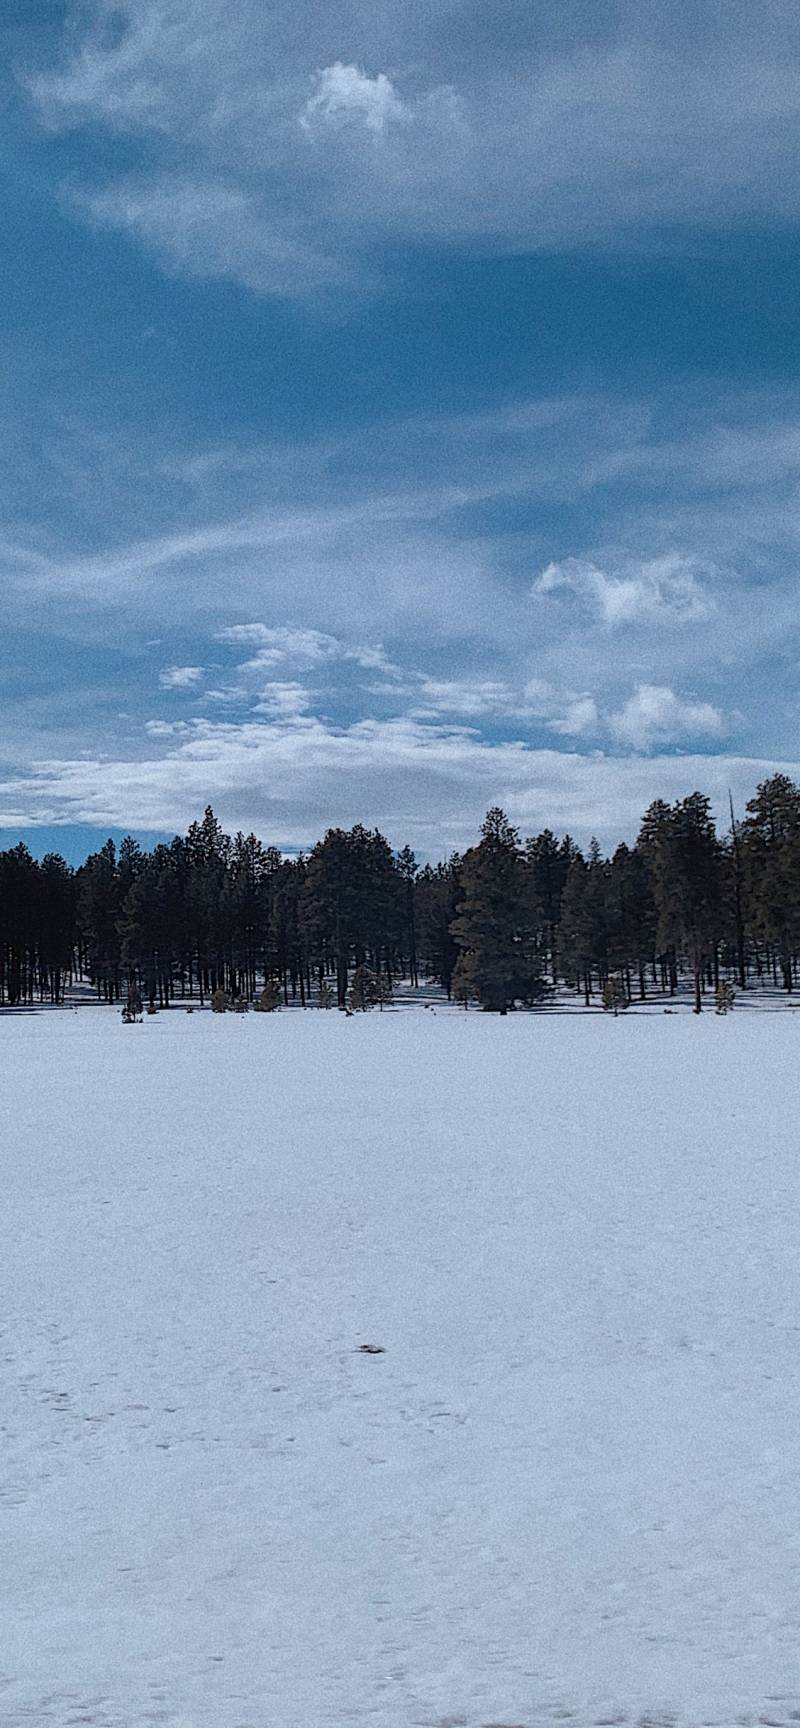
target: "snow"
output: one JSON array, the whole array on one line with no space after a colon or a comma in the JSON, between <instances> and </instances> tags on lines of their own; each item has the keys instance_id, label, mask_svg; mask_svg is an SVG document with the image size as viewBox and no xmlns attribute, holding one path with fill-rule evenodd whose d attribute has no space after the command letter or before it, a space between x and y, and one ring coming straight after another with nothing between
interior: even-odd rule
<instances>
[{"instance_id":1,"label":"snow","mask_svg":"<svg viewBox=\"0 0 800 1728\"><path fill-rule=\"evenodd\" d=\"M790 1722L800 1710L800 1328L798 1038L793 1015L491 1016L421 1012L220 1017L172 1012L127 1029L111 1010L4 1017L0 1234L0 1723L186 1728L352 1728L657 1720Z\"/></svg>"}]
</instances>

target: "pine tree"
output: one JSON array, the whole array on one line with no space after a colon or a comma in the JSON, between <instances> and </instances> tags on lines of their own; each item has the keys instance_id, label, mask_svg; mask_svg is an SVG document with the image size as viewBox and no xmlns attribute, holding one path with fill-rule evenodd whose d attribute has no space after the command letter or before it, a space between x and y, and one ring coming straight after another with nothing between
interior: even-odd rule
<instances>
[{"instance_id":1,"label":"pine tree","mask_svg":"<svg viewBox=\"0 0 800 1728\"><path fill-rule=\"evenodd\" d=\"M642 853L623 844L616 848L608 871L606 905L608 962L611 969L625 978L629 1001L632 993L631 977L633 972L637 974L639 997L644 1001L646 994L646 968L654 953L656 915L647 865Z\"/></svg>"},{"instance_id":2,"label":"pine tree","mask_svg":"<svg viewBox=\"0 0 800 1728\"><path fill-rule=\"evenodd\" d=\"M410 984L414 987L418 986L416 912L415 885L417 874L417 865L415 855L409 846L405 846L397 855L396 867L401 886L400 899L406 951L408 956Z\"/></svg>"},{"instance_id":3,"label":"pine tree","mask_svg":"<svg viewBox=\"0 0 800 1728\"><path fill-rule=\"evenodd\" d=\"M461 870L463 898L451 931L465 958L458 975L459 988L468 975L483 1009L504 1014L516 1000L532 1001L541 991L536 946L537 930L532 876L516 832L501 809L493 807L486 816L479 845L465 854Z\"/></svg>"},{"instance_id":4,"label":"pine tree","mask_svg":"<svg viewBox=\"0 0 800 1728\"><path fill-rule=\"evenodd\" d=\"M550 970L551 979L555 982L558 970L557 935L561 914L562 898L571 860L575 849L569 836L560 844L550 829L545 829L542 833L526 842L526 854L532 877L533 892L541 920L543 957Z\"/></svg>"},{"instance_id":5,"label":"pine tree","mask_svg":"<svg viewBox=\"0 0 800 1728\"><path fill-rule=\"evenodd\" d=\"M619 975L610 974L604 982L601 994L602 1003L604 1010L612 1012L615 1018L622 1011L626 1010L629 1004L628 990L624 980Z\"/></svg>"},{"instance_id":6,"label":"pine tree","mask_svg":"<svg viewBox=\"0 0 800 1728\"><path fill-rule=\"evenodd\" d=\"M357 824L352 830L330 829L322 842L312 849L307 864L302 912L317 959L335 967L338 1006L345 1006L350 967L368 965L373 972L390 972L390 958L398 939L398 871L386 838Z\"/></svg>"},{"instance_id":7,"label":"pine tree","mask_svg":"<svg viewBox=\"0 0 800 1728\"><path fill-rule=\"evenodd\" d=\"M468 951L460 954L452 975L451 993L453 1000L463 1004L466 1011L470 1002L479 1000L479 990L477 980L477 960L474 952Z\"/></svg>"},{"instance_id":8,"label":"pine tree","mask_svg":"<svg viewBox=\"0 0 800 1728\"><path fill-rule=\"evenodd\" d=\"M560 962L565 980L582 990L587 1007L591 1001L592 972L596 959L595 889L586 860L577 850L571 859L562 896L558 940Z\"/></svg>"},{"instance_id":9,"label":"pine tree","mask_svg":"<svg viewBox=\"0 0 800 1728\"><path fill-rule=\"evenodd\" d=\"M361 964L354 971L346 1003L353 1012L366 1012L380 1000L380 986L377 976L366 965Z\"/></svg>"},{"instance_id":10,"label":"pine tree","mask_svg":"<svg viewBox=\"0 0 800 1728\"><path fill-rule=\"evenodd\" d=\"M717 840L708 802L698 793L671 806L658 800L647 809L635 847L619 846L609 863L594 843L584 858L567 836L561 842L547 829L523 849L501 810L490 811L478 844L464 857L419 869L409 847L394 855L383 836L362 826L330 830L309 857L286 858L251 835L226 836L210 807L185 836L144 853L133 839L106 843L75 873L55 854L37 862L23 844L0 854L0 1005L62 1000L73 977L91 977L101 998L116 1002L144 990L154 1009L180 996L223 994L235 1005L256 997L259 980L286 1000L325 1002L334 972L339 1005L346 1004L352 975L361 972L355 998L386 1002L399 976L436 978L449 995L503 1012L516 1001L536 1001L548 970L578 985L588 999L611 978L644 997L648 971L673 991L682 972L690 971L698 1010L726 967L735 967L740 988L750 965L794 989L800 952L800 789L780 773L764 782L722 844Z\"/></svg>"},{"instance_id":11,"label":"pine tree","mask_svg":"<svg viewBox=\"0 0 800 1728\"><path fill-rule=\"evenodd\" d=\"M459 953L453 929L462 895L461 858L455 854L447 862L434 866L426 865L417 878L415 893L420 950L425 976L438 982L449 998Z\"/></svg>"},{"instance_id":12,"label":"pine tree","mask_svg":"<svg viewBox=\"0 0 800 1728\"><path fill-rule=\"evenodd\" d=\"M75 939L76 893L73 873L59 854L47 854L39 865L36 874L35 919L35 943L37 951L40 993L46 991L50 1001L56 1004L62 1001L66 976L71 968Z\"/></svg>"},{"instance_id":13,"label":"pine tree","mask_svg":"<svg viewBox=\"0 0 800 1728\"><path fill-rule=\"evenodd\" d=\"M114 841L110 838L101 850L88 858L79 875L79 915L86 945L90 975L99 995L110 1001L118 1000L120 993L121 945L119 930L125 884L120 878Z\"/></svg>"},{"instance_id":14,"label":"pine tree","mask_svg":"<svg viewBox=\"0 0 800 1728\"><path fill-rule=\"evenodd\" d=\"M800 791L787 776L778 773L760 785L754 798L748 802L746 819L741 832L744 882L749 923L757 939L765 943L780 969L785 990L791 991L794 983L794 957L800 945Z\"/></svg>"},{"instance_id":15,"label":"pine tree","mask_svg":"<svg viewBox=\"0 0 800 1728\"><path fill-rule=\"evenodd\" d=\"M661 812L649 849L658 921L658 940L661 945L684 950L690 963L694 986L694 1012L701 1013L704 968L710 956L716 953L723 919L721 850L716 836L708 799L698 792L676 803L664 816Z\"/></svg>"}]
</instances>

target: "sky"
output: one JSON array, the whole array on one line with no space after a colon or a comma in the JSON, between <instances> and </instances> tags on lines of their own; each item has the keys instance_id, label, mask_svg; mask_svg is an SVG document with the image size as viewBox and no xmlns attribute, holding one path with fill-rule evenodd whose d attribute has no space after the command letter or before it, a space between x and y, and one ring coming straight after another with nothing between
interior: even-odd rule
<instances>
[{"instance_id":1,"label":"sky","mask_svg":"<svg viewBox=\"0 0 800 1728\"><path fill-rule=\"evenodd\" d=\"M111 833L159 837L183 830L211 802L222 822L294 851L333 826L362 821L431 858L472 842L486 807L500 802L524 834L546 826L609 846L632 837L649 800L706 790L723 818L730 787L738 809L776 767L800 777L797 562L800 545L800 11L784 0L616 0L236 0L5 0L0 11L0 207L3 256L0 346L0 842L80 858Z\"/></svg>"}]
</instances>

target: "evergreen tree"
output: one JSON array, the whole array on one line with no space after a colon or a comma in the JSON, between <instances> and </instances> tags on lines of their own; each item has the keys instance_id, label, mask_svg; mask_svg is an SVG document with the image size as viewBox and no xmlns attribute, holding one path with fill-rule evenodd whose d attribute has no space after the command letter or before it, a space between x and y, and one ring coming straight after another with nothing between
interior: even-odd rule
<instances>
[{"instance_id":1,"label":"evergreen tree","mask_svg":"<svg viewBox=\"0 0 800 1728\"><path fill-rule=\"evenodd\" d=\"M615 1018L622 1011L626 1010L629 1004L629 995L627 986L623 978L615 974L611 974L605 980L601 994L602 1003L604 1010L612 1012Z\"/></svg>"},{"instance_id":2,"label":"evergreen tree","mask_svg":"<svg viewBox=\"0 0 800 1728\"><path fill-rule=\"evenodd\" d=\"M72 978L89 978L105 1001L129 1000L143 992L153 1009L197 992L202 1003L218 991L241 1007L265 989L302 1005L325 1000L334 981L340 1007L357 973L356 997L388 1001L395 978L433 978L458 999L502 1012L515 1002L537 1001L546 973L578 986L587 1001L610 981L644 997L648 976L672 992L688 971L697 1008L734 968L740 988L750 970L793 989L800 955L800 789L779 773L763 783L720 845L706 800L699 793L670 805L659 799L646 811L635 846L619 845L609 862L593 842L586 856L547 829L522 846L501 810L490 811L477 844L463 857L419 869L408 846L394 855L381 833L365 828L331 829L307 857L287 857L252 834L228 837L210 807L185 835L145 853L133 839L105 843L76 873L53 853L38 863L23 844L0 853L0 1005L59 1002Z\"/></svg>"},{"instance_id":3,"label":"evergreen tree","mask_svg":"<svg viewBox=\"0 0 800 1728\"><path fill-rule=\"evenodd\" d=\"M90 977L100 995L109 1001L119 1000L120 994L121 954L120 923L124 896L127 884L120 875L114 841L110 837L102 849L89 857L79 873L78 886L78 908L87 954Z\"/></svg>"},{"instance_id":4,"label":"evergreen tree","mask_svg":"<svg viewBox=\"0 0 800 1728\"><path fill-rule=\"evenodd\" d=\"M591 977L595 956L594 946L595 928L589 872L586 861L580 852L576 850L570 862L561 901L558 940L559 957L565 979L583 990L585 1002L588 1007L591 997Z\"/></svg>"},{"instance_id":5,"label":"evergreen tree","mask_svg":"<svg viewBox=\"0 0 800 1728\"><path fill-rule=\"evenodd\" d=\"M637 975L639 998L644 1001L646 994L646 969L654 954L656 915L647 863L639 850L621 844L614 853L608 874L606 910L608 922L608 958L611 969L624 976L629 1001L632 993L632 972Z\"/></svg>"},{"instance_id":6,"label":"evergreen tree","mask_svg":"<svg viewBox=\"0 0 800 1728\"><path fill-rule=\"evenodd\" d=\"M536 927L534 892L530 867L520 847L519 837L501 809L491 808L482 827L480 844L466 853L462 862L461 875L463 898L452 931L465 960L459 971L459 984L468 975L483 1008L503 1014L517 1000L531 1001L542 992L536 952Z\"/></svg>"},{"instance_id":7,"label":"evergreen tree","mask_svg":"<svg viewBox=\"0 0 800 1728\"><path fill-rule=\"evenodd\" d=\"M784 774L776 774L760 785L755 797L747 803L747 814L742 833L743 871L748 920L756 940L765 944L770 959L780 971L784 987L791 992L794 982L794 958L800 946L800 790Z\"/></svg>"},{"instance_id":8,"label":"evergreen tree","mask_svg":"<svg viewBox=\"0 0 800 1728\"><path fill-rule=\"evenodd\" d=\"M75 938L76 896L73 873L59 854L47 854L38 867L38 899L34 937L37 955L40 990L55 1005L63 1000L65 982L72 966Z\"/></svg>"},{"instance_id":9,"label":"evergreen tree","mask_svg":"<svg viewBox=\"0 0 800 1728\"><path fill-rule=\"evenodd\" d=\"M362 964L356 968L351 981L347 1002L351 1010L365 1012L380 1000L380 984L376 975L366 965Z\"/></svg>"},{"instance_id":10,"label":"evergreen tree","mask_svg":"<svg viewBox=\"0 0 800 1728\"><path fill-rule=\"evenodd\" d=\"M694 987L694 1011L701 1013L704 969L710 955L716 955L723 917L721 850L716 836L708 798L697 792L675 804L660 821L652 843L651 854L655 900L658 916L658 941L675 949L683 948L690 963Z\"/></svg>"},{"instance_id":11,"label":"evergreen tree","mask_svg":"<svg viewBox=\"0 0 800 1728\"><path fill-rule=\"evenodd\" d=\"M555 983L558 971L557 934L561 916L561 903L571 860L575 850L569 835L560 844L549 829L545 829L541 834L527 841L526 854L531 872L534 897L539 910L542 934L543 959Z\"/></svg>"},{"instance_id":12,"label":"evergreen tree","mask_svg":"<svg viewBox=\"0 0 800 1728\"><path fill-rule=\"evenodd\" d=\"M450 997L455 968L459 958L459 951L453 930L463 892L461 878L461 859L455 854L446 862L434 866L426 865L417 878L415 896L420 955L426 978L435 979Z\"/></svg>"},{"instance_id":13,"label":"evergreen tree","mask_svg":"<svg viewBox=\"0 0 800 1728\"><path fill-rule=\"evenodd\" d=\"M404 927L406 952L408 957L410 983L415 988L418 983L415 883L417 876L416 858L410 847L406 846L396 857L396 867L401 886L402 919Z\"/></svg>"},{"instance_id":14,"label":"evergreen tree","mask_svg":"<svg viewBox=\"0 0 800 1728\"><path fill-rule=\"evenodd\" d=\"M391 956L398 942L398 873L391 849L383 836L358 825L351 830L329 830L323 841L311 850L306 871L303 911L314 953L325 968L335 969L338 1005L342 1007L346 1004L349 970L368 964L373 971L391 976Z\"/></svg>"}]
</instances>

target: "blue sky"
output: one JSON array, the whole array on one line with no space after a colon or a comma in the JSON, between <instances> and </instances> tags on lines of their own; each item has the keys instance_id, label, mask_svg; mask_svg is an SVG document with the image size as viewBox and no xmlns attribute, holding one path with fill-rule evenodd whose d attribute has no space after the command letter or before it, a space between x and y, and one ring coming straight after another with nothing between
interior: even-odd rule
<instances>
[{"instance_id":1,"label":"blue sky","mask_svg":"<svg viewBox=\"0 0 800 1728\"><path fill-rule=\"evenodd\" d=\"M334 823L363 820L433 856L470 841L486 806L501 801L519 826L630 838L649 799L704 788L723 806L730 785L739 804L777 764L800 776L797 585L800 460L800 14L789 4L531 4L529 0L427 0L425 7L380 0L121 0L5 0L0 31L0 193L5 254L0 339L1 837L80 856L109 832L174 833L212 801L224 823L293 849Z\"/></svg>"}]
</instances>

